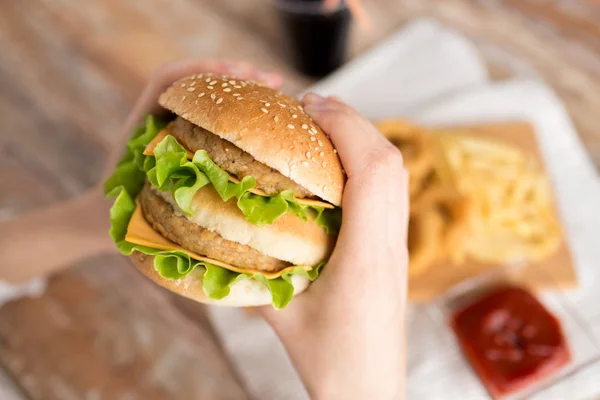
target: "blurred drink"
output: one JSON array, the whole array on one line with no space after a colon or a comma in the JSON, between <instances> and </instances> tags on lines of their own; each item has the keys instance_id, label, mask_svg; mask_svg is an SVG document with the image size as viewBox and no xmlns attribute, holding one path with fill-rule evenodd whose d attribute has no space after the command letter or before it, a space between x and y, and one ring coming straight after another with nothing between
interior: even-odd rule
<instances>
[{"instance_id":1,"label":"blurred drink","mask_svg":"<svg viewBox=\"0 0 600 400\"><path fill-rule=\"evenodd\" d=\"M345 59L351 17L348 9L343 3L333 11L323 11L323 2L319 0L275 0L274 3L278 13L283 30L286 35L288 53L295 67L301 72L310 76L319 77L325 76L341 66Z\"/></svg>"}]
</instances>

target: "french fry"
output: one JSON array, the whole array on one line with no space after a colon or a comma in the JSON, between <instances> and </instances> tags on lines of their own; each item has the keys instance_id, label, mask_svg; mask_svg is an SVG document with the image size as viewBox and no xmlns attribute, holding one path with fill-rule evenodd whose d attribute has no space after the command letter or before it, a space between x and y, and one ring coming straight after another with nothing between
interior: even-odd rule
<instances>
[{"instance_id":1,"label":"french fry","mask_svg":"<svg viewBox=\"0 0 600 400\"><path fill-rule=\"evenodd\" d=\"M505 144L483 139L448 133L439 133L436 138L443 148L457 183L457 187L462 194L471 198L473 208L468 230L468 238L464 243L465 249L457 249L468 256L483 262L506 263L521 260L538 260L547 257L556 250L561 240L561 233L557 219L553 211L551 193L548 180L540 168L528 156L517 149Z\"/></svg>"}]
</instances>

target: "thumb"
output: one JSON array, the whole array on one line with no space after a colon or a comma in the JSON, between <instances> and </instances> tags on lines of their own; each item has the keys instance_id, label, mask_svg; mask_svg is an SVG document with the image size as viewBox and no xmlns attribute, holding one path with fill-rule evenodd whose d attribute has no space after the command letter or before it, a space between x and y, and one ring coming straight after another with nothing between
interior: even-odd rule
<instances>
[{"instance_id":1,"label":"thumb","mask_svg":"<svg viewBox=\"0 0 600 400\"><path fill-rule=\"evenodd\" d=\"M408 192L407 187L408 177L401 154L372 124L349 106L334 98L324 98L315 94L307 94L303 100L305 110L330 138L337 150L348 176L348 180L344 189L342 230L338 239L338 246L346 241L355 245L381 233L387 231L388 236L402 239L406 237L408 218Z\"/></svg>"}]
</instances>

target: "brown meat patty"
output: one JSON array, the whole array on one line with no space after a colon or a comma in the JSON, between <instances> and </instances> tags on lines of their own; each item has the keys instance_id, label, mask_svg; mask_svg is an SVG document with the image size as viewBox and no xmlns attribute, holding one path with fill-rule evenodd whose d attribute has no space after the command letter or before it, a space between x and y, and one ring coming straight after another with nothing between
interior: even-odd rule
<instances>
[{"instance_id":1,"label":"brown meat patty","mask_svg":"<svg viewBox=\"0 0 600 400\"><path fill-rule=\"evenodd\" d=\"M296 198L310 198L314 196L304 188L270 167L257 161L250 155L229 142L208 131L185 120L178 117L166 127L169 134L173 136L187 149L193 152L202 149L206 150L211 159L221 168L240 179L246 176L253 176L256 180L256 188L264 191L269 195L276 195L285 190L293 190Z\"/></svg>"},{"instance_id":2,"label":"brown meat patty","mask_svg":"<svg viewBox=\"0 0 600 400\"><path fill-rule=\"evenodd\" d=\"M184 248L204 256L241 268L249 268L266 271L278 271L291 265L290 263L267 256L248 246L227 240L215 233L203 228L184 217L175 214L173 208L151 189L150 185L146 183L139 197L142 210L146 220L150 223L152 227L166 238L178 244Z\"/></svg>"}]
</instances>

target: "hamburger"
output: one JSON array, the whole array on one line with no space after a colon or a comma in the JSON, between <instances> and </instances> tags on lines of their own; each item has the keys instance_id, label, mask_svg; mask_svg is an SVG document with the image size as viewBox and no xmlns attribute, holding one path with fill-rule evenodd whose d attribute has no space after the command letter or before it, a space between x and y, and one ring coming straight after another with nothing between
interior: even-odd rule
<instances>
[{"instance_id":1,"label":"hamburger","mask_svg":"<svg viewBox=\"0 0 600 400\"><path fill-rule=\"evenodd\" d=\"M171 113L168 119L150 115L133 132L115 172L105 183L105 194L115 199L110 212L111 236L120 251L131 258L138 270L159 285L198 302L232 306L251 306L271 304L276 308L284 308L294 296L304 291L319 274L331 254L341 222L341 202L345 176L337 153L328 137L303 110L298 101L282 93L255 83L230 77L211 74L197 74L178 80L159 97L159 104Z\"/></svg>"}]
</instances>

